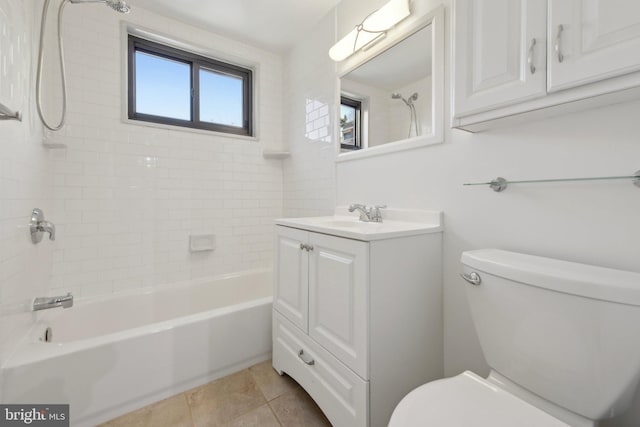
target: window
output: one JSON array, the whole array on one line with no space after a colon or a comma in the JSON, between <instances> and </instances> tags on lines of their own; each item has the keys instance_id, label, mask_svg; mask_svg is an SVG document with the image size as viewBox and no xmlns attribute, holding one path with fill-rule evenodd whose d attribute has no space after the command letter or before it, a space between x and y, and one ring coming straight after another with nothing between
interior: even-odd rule
<instances>
[{"instance_id":1,"label":"window","mask_svg":"<svg viewBox=\"0 0 640 427\"><path fill-rule=\"evenodd\" d=\"M362 102L345 96L341 96L340 117L340 140L341 148L347 150L355 150L361 148L361 137L362 133L361 116Z\"/></svg>"},{"instance_id":2,"label":"window","mask_svg":"<svg viewBox=\"0 0 640 427\"><path fill-rule=\"evenodd\" d=\"M251 136L253 135L252 104L252 70L201 56L129 35L128 68L128 115L130 119Z\"/></svg>"}]
</instances>

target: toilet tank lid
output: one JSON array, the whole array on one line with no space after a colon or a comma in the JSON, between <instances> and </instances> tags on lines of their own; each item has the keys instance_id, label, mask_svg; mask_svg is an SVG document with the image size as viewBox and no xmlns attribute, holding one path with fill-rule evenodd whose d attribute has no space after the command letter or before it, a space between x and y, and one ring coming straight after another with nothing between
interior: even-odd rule
<instances>
[{"instance_id":1,"label":"toilet tank lid","mask_svg":"<svg viewBox=\"0 0 640 427\"><path fill-rule=\"evenodd\" d=\"M566 261L512 252L495 249L482 249L463 252L461 259L461 263L473 269L510 280L538 287L600 300L640 306L640 273L625 271Z\"/></svg>"}]
</instances>

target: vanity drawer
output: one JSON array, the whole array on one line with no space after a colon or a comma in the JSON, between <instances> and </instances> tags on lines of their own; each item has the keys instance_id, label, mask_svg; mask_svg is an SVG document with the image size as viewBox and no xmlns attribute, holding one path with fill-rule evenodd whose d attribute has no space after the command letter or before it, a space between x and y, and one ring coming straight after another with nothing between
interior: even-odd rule
<instances>
[{"instance_id":1,"label":"vanity drawer","mask_svg":"<svg viewBox=\"0 0 640 427\"><path fill-rule=\"evenodd\" d=\"M274 309L273 314L273 365L277 370L285 372L297 381L312 397L335 427L367 426L369 410L368 405L368 391L369 383L363 380L329 353L303 333Z\"/></svg>"}]
</instances>

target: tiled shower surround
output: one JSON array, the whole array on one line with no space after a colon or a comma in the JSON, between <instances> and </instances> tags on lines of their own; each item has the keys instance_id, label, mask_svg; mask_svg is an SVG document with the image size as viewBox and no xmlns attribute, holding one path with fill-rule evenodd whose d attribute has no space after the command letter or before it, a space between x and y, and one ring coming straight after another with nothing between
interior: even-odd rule
<instances>
[{"instance_id":1,"label":"tiled shower surround","mask_svg":"<svg viewBox=\"0 0 640 427\"><path fill-rule=\"evenodd\" d=\"M251 269L271 267L272 219L282 215L283 178L281 161L263 159L262 150L282 145L282 66L280 56L135 8L124 18L126 22L195 46L206 47L225 57L240 58L257 69L257 139L231 137L207 132L154 127L122 121L123 36L121 27L123 16L98 5L67 5L64 19L64 35L68 76L68 114L66 127L60 133L46 133L48 143L65 144L66 149L50 149L54 206L46 214L59 228L53 256L51 293L70 291L79 296L89 296ZM52 88L60 87L55 69L54 20L50 20L46 62L48 97L47 110L52 122L58 119L60 97ZM189 253L189 234L215 234L217 247L213 252Z\"/></svg>"},{"instance_id":2,"label":"tiled shower surround","mask_svg":"<svg viewBox=\"0 0 640 427\"><path fill-rule=\"evenodd\" d=\"M45 210L51 207L51 189L48 178L50 169L46 151L40 145L41 131L33 103L33 97L28 96L33 92L35 53L32 47L35 39L34 24L34 3L30 1L0 0L0 101L9 108L21 111L24 121L3 121L0 131L0 365L18 339L22 337L31 326L31 313L25 312L24 302L47 291L53 249L51 245L33 245L26 230L31 210L37 206Z\"/></svg>"}]
</instances>

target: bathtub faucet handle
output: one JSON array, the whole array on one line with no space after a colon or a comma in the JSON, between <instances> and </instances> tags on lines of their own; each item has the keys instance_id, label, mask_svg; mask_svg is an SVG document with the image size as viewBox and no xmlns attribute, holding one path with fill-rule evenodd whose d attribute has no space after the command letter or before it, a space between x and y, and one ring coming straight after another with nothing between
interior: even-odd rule
<instances>
[{"instance_id":1,"label":"bathtub faucet handle","mask_svg":"<svg viewBox=\"0 0 640 427\"><path fill-rule=\"evenodd\" d=\"M39 243L42 239L43 235L45 232L49 233L49 239L53 241L55 240L56 233L56 229L54 224L50 222L45 220L43 211L37 207L32 210L32 214L30 224L30 230L32 242L35 244Z\"/></svg>"}]
</instances>

